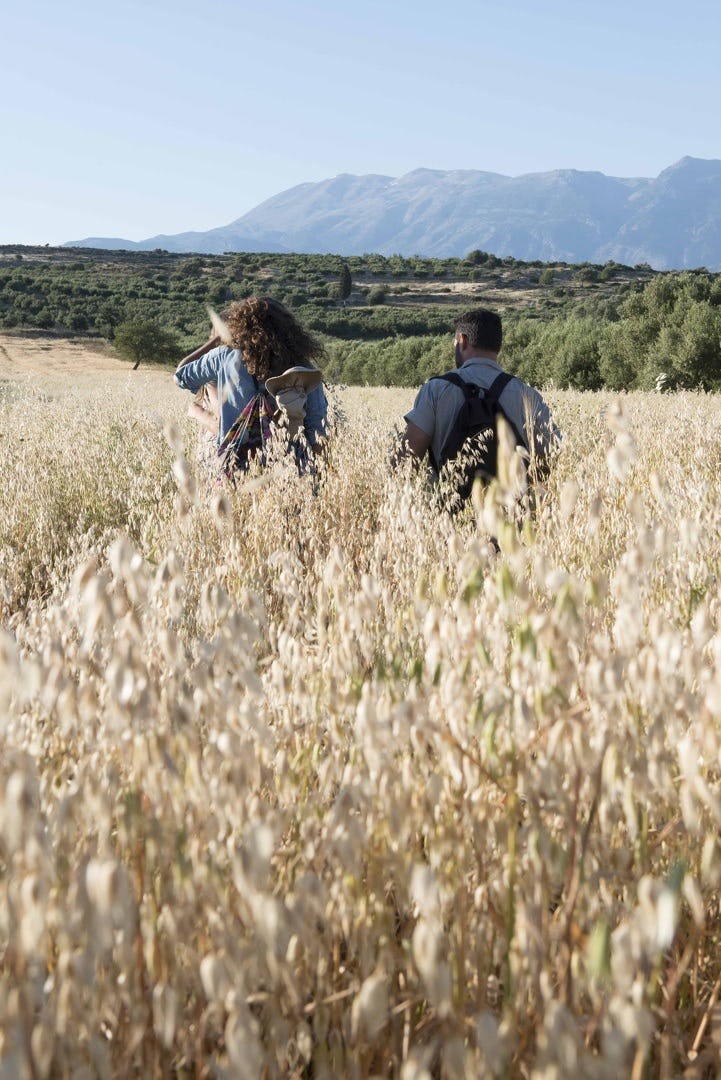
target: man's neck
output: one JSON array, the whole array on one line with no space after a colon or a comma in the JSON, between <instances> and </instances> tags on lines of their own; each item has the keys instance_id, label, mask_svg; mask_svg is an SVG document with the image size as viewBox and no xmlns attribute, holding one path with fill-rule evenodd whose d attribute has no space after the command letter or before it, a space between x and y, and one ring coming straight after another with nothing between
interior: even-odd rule
<instances>
[{"instance_id":1,"label":"man's neck","mask_svg":"<svg viewBox=\"0 0 721 1080\"><path fill-rule=\"evenodd\" d=\"M486 359L498 363L498 359L499 353L486 350L475 349L471 351L464 357L462 366L473 360L480 359Z\"/></svg>"}]
</instances>

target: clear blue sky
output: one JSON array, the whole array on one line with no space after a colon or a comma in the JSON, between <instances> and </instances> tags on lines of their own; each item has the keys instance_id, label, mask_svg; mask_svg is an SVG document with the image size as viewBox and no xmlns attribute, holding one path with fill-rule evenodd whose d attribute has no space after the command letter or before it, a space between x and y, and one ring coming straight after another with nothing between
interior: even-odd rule
<instances>
[{"instance_id":1,"label":"clear blue sky","mask_svg":"<svg viewBox=\"0 0 721 1080\"><path fill-rule=\"evenodd\" d=\"M582 0L387 0L256 1L129 0L112 6L105 0L19 0L0 20L0 243L56 243L88 236L120 236L130 239L224 225L285 188L347 172L399 175L418 167L482 169L511 175L562 168L594 169L618 176L654 176L684 155L721 159L721 63L721 4L716 0L605 0L601 5Z\"/></svg>"}]
</instances>

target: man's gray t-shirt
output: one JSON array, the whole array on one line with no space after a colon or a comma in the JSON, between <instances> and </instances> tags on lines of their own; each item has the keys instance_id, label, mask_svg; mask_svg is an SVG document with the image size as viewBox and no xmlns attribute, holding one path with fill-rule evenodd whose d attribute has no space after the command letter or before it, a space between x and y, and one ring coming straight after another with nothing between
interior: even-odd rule
<instances>
[{"instance_id":1,"label":"man's gray t-shirt","mask_svg":"<svg viewBox=\"0 0 721 1080\"><path fill-rule=\"evenodd\" d=\"M537 390L515 377L504 388L499 399L501 410L522 436L529 452L533 444L537 458L545 459L560 436L547 405ZM463 390L444 380L435 378L426 382L419 390L412 409L404 418L431 437L431 451L434 459L438 462L443 447L452 429L458 412L464 401ZM487 391L503 370L497 362L489 358L470 358L455 373L468 382Z\"/></svg>"}]
</instances>

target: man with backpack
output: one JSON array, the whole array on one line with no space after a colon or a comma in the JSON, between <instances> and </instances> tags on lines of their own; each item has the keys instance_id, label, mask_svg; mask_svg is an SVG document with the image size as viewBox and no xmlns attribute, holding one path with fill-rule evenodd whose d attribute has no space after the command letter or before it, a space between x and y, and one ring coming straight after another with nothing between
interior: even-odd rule
<instances>
[{"instance_id":1,"label":"man with backpack","mask_svg":"<svg viewBox=\"0 0 721 1080\"><path fill-rule=\"evenodd\" d=\"M454 344L457 371L432 377L419 390L412 409L406 416L405 445L420 460L427 454L436 475L450 462L459 461L456 479L458 495L463 499L469 494L476 475L487 481L496 476L496 420L499 413L505 418L534 478L542 476L561 437L547 405L538 391L505 372L497 362L502 343L502 325L500 315L480 307L465 313L456 321Z\"/></svg>"}]
</instances>

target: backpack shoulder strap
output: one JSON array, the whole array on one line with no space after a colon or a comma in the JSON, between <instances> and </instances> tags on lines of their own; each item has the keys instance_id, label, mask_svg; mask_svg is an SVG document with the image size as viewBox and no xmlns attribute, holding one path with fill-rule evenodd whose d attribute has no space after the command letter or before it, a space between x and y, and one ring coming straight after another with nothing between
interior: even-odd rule
<instances>
[{"instance_id":1,"label":"backpack shoulder strap","mask_svg":"<svg viewBox=\"0 0 721 1080\"><path fill-rule=\"evenodd\" d=\"M454 372L448 372L443 374L431 377L430 381L435 380L443 381L451 384L462 390L466 399L477 396L480 388L477 385L470 383Z\"/></svg>"},{"instance_id":2,"label":"backpack shoulder strap","mask_svg":"<svg viewBox=\"0 0 721 1080\"><path fill-rule=\"evenodd\" d=\"M505 388L515 377L507 372L502 372L494 381L484 395L487 399L496 405L509 425L518 445L526 446L526 440L515 424L500 406L499 399Z\"/></svg>"},{"instance_id":3,"label":"backpack shoulder strap","mask_svg":"<svg viewBox=\"0 0 721 1080\"><path fill-rule=\"evenodd\" d=\"M488 389L484 393L485 398L494 402L498 402L503 391L508 384L515 377L507 372L501 372L496 378Z\"/></svg>"},{"instance_id":4,"label":"backpack shoulder strap","mask_svg":"<svg viewBox=\"0 0 721 1080\"><path fill-rule=\"evenodd\" d=\"M441 380L453 384L463 391L466 398L475 397L483 390L483 397L488 400L497 403L506 386L513 380L514 376L507 372L501 372L495 379L489 388L484 390L479 386L464 379L455 372L448 372L441 375L432 376L432 379Z\"/></svg>"},{"instance_id":5,"label":"backpack shoulder strap","mask_svg":"<svg viewBox=\"0 0 721 1080\"><path fill-rule=\"evenodd\" d=\"M478 399L479 395L480 387L473 383L468 382L455 372L447 372L440 375L432 376L430 381L436 380L445 382L453 385L460 389L463 393L466 406L471 402ZM428 454L433 467L437 472L440 467L440 463L436 459L432 447L429 447ZM463 409L462 404L457 411L456 417L458 417Z\"/></svg>"}]
</instances>

